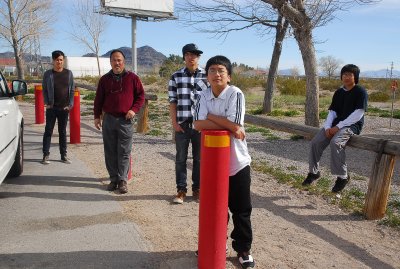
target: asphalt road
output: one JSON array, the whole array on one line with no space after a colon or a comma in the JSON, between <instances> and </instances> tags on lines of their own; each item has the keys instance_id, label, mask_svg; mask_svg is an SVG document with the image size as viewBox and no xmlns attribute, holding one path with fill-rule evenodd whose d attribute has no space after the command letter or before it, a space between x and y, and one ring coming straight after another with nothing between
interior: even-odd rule
<instances>
[{"instance_id":1,"label":"asphalt road","mask_svg":"<svg viewBox=\"0 0 400 269\"><path fill-rule=\"evenodd\" d=\"M17 178L8 179L0 185L0 268L103 268L150 268L146 261L151 252L151 245L141 237L138 227L123 215L122 208L110 192L107 192L99 180L94 177L86 166L74 156L69 154L73 164L64 164L59 160L58 147L58 137L54 134L49 165L42 165L40 161L42 157L42 133L44 129L34 125L33 113L25 113L24 147L25 159L23 175Z\"/></svg>"}]
</instances>

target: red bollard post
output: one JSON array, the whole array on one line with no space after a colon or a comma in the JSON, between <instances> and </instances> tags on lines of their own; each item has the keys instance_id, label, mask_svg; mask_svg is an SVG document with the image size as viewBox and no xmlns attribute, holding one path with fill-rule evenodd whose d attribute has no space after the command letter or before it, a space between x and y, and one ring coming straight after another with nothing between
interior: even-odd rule
<instances>
[{"instance_id":1,"label":"red bollard post","mask_svg":"<svg viewBox=\"0 0 400 269\"><path fill-rule=\"evenodd\" d=\"M38 124L43 124L44 122L44 99L43 94L42 85L36 85L34 86L35 102L35 123Z\"/></svg>"},{"instance_id":2,"label":"red bollard post","mask_svg":"<svg viewBox=\"0 0 400 269\"><path fill-rule=\"evenodd\" d=\"M227 225L228 203L229 179L230 151L230 132L223 130L202 130L201 136L200 187L201 185L200 197L198 259L198 269L225 269L226 263L226 247Z\"/></svg>"},{"instance_id":3,"label":"red bollard post","mask_svg":"<svg viewBox=\"0 0 400 269\"><path fill-rule=\"evenodd\" d=\"M70 111L70 144L77 144L81 143L80 126L80 93L78 89L79 88L75 88L74 95L74 104L71 110Z\"/></svg>"},{"instance_id":4,"label":"red bollard post","mask_svg":"<svg viewBox=\"0 0 400 269\"><path fill-rule=\"evenodd\" d=\"M127 180L130 181L132 180L132 156L130 156L130 164L128 172Z\"/></svg>"}]
</instances>

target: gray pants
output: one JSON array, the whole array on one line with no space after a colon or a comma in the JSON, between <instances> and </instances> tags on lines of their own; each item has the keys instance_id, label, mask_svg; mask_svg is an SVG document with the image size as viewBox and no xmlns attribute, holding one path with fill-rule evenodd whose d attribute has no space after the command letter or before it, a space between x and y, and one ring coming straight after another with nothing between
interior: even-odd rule
<instances>
[{"instance_id":1,"label":"gray pants","mask_svg":"<svg viewBox=\"0 0 400 269\"><path fill-rule=\"evenodd\" d=\"M130 164L131 151L132 147L133 126L133 122L122 117L115 117L109 114L105 114L104 117L102 127L102 131L104 147L104 151L106 167L108 171L111 182L118 182L122 180L127 180Z\"/></svg>"},{"instance_id":2,"label":"gray pants","mask_svg":"<svg viewBox=\"0 0 400 269\"><path fill-rule=\"evenodd\" d=\"M316 174L319 170L319 162L321 158L323 152L328 145L330 145L331 153L330 159L330 163L331 173L338 176L343 177L347 177L347 165L345 161L346 157L345 152L345 147L348 141L354 133L350 128L346 127L341 129L330 139L325 136L325 129L323 128L317 133L311 141L311 146L309 156L309 172Z\"/></svg>"}]
</instances>

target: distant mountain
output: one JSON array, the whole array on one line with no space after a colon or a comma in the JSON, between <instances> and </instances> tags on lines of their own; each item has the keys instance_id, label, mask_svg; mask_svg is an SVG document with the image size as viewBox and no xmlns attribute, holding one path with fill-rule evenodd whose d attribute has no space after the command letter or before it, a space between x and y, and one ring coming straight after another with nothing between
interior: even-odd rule
<instances>
[{"instance_id":1,"label":"distant mountain","mask_svg":"<svg viewBox=\"0 0 400 269\"><path fill-rule=\"evenodd\" d=\"M167 57L161 53L156 51L156 50L149 46L145 46L137 48L137 63L139 67L146 68L153 68L162 64ZM119 49L123 52L126 58L127 65L128 64L132 64L132 57L131 48L127 47L120 47ZM111 50L101 56L104 57L109 57L111 52Z\"/></svg>"},{"instance_id":2,"label":"distant mountain","mask_svg":"<svg viewBox=\"0 0 400 269\"><path fill-rule=\"evenodd\" d=\"M94 53L88 53L86 54L85 54L81 57L96 57L96 54Z\"/></svg>"},{"instance_id":3,"label":"distant mountain","mask_svg":"<svg viewBox=\"0 0 400 269\"><path fill-rule=\"evenodd\" d=\"M363 78L389 78L390 76L390 69L389 71L386 69L381 69L383 70L365 71L360 73L360 77ZM283 69L278 71L278 74L284 76L291 76L292 74L292 69ZM400 78L400 71L396 70L392 70L392 78ZM321 73L318 75L323 76L325 75ZM299 75L304 76L304 72Z\"/></svg>"},{"instance_id":4,"label":"distant mountain","mask_svg":"<svg viewBox=\"0 0 400 269\"><path fill-rule=\"evenodd\" d=\"M147 69L151 69L162 64L167 57L163 54L157 51L149 46L145 46L137 48L137 63L139 67ZM125 54L126 59L126 63L130 65L132 64L132 55L130 47L122 47L118 48ZM0 58L14 58L14 52L4 52L0 54ZM25 54L24 59L26 63L33 61L35 59L33 55ZM50 56L42 56L42 62L50 63L51 61ZM83 57L95 57L94 53L88 53L83 55ZM110 57L111 50L106 53L100 56L103 57Z\"/></svg>"},{"instance_id":5,"label":"distant mountain","mask_svg":"<svg viewBox=\"0 0 400 269\"><path fill-rule=\"evenodd\" d=\"M14 53L12 52L3 52L5 53L0 53L0 58L14 58Z\"/></svg>"},{"instance_id":6,"label":"distant mountain","mask_svg":"<svg viewBox=\"0 0 400 269\"><path fill-rule=\"evenodd\" d=\"M390 78L390 71L386 69L381 69L381 70L361 72L360 77L371 78ZM396 70L392 70L392 78L400 78L400 71Z\"/></svg>"}]
</instances>

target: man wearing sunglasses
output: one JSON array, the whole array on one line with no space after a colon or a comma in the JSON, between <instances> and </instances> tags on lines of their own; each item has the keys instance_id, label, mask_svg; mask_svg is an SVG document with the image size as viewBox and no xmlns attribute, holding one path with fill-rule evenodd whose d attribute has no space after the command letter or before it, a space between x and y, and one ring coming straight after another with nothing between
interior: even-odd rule
<instances>
[{"instance_id":1,"label":"man wearing sunglasses","mask_svg":"<svg viewBox=\"0 0 400 269\"><path fill-rule=\"evenodd\" d=\"M127 179L130 162L132 143L134 116L138 113L144 102L144 89L138 76L132 72L125 70L125 55L121 50L115 49L110 53L110 62L112 69L106 74L101 77L97 89L94 104L94 124L97 129L102 130L106 168L109 174L110 180L107 190L112 191L118 189L121 194L128 193Z\"/></svg>"}]
</instances>

